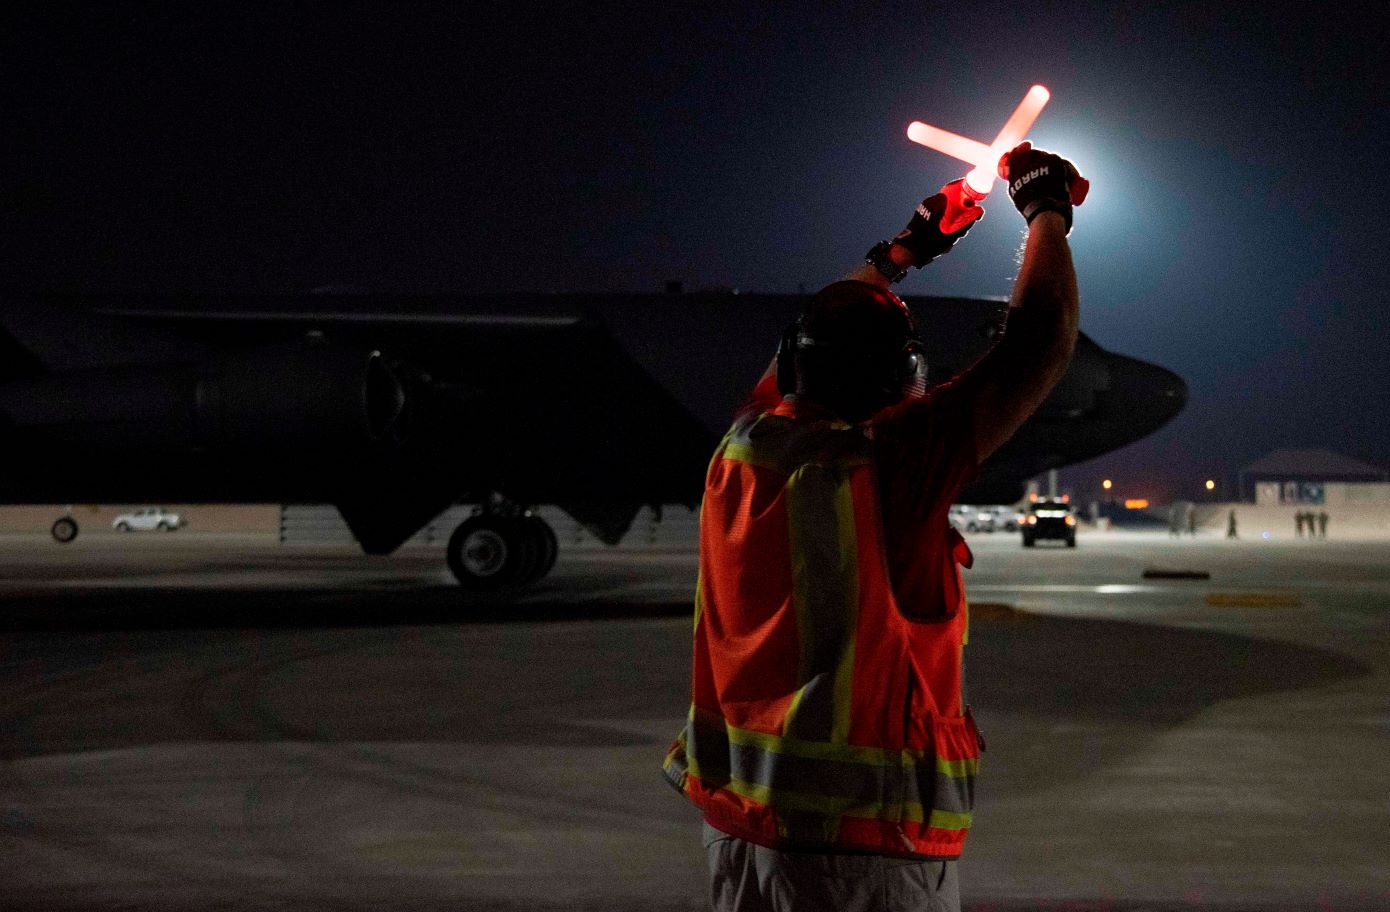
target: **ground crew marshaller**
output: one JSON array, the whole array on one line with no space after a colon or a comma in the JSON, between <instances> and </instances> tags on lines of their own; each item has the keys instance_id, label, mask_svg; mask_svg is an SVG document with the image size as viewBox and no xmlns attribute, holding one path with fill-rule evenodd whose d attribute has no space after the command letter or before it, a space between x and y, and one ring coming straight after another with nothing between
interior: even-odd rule
<instances>
[{"instance_id":1,"label":"ground crew marshaller","mask_svg":"<svg viewBox=\"0 0 1390 912\"><path fill-rule=\"evenodd\" d=\"M954 182L923 202L899 236L874 246L859 269L817 293L783 336L776 359L739 412L710 464L701 516L700 570L695 603L692 699L688 720L665 759L664 774L703 812L714 910L799 910L958 909L957 862L972 819L974 784L983 742L962 696L962 653L968 636L960 567L971 565L969 549L947 521L954 495L1035 410L1065 371L1077 337L1078 297L1067 237L1085 186L1069 161L1024 143L1004 156L999 166L1012 200L1029 224L1003 337L978 363L950 382L927 390L924 349L906 305L889 290L908 272L949 251L983 213Z\"/></svg>"}]
</instances>

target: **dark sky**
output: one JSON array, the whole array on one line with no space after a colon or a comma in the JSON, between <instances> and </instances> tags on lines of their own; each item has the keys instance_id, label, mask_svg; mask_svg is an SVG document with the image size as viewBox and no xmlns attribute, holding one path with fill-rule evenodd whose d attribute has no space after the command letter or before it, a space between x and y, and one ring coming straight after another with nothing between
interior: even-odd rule
<instances>
[{"instance_id":1,"label":"dark sky","mask_svg":"<svg viewBox=\"0 0 1390 912\"><path fill-rule=\"evenodd\" d=\"M1106 347L1170 366L1191 384L1191 405L1175 423L1146 441L1064 474L1078 488L1109 474L1126 494L1189 490L1279 446L1324 446L1384 464L1390 461L1386 230L1390 16L1384 3L895 4L755 6L751 4L391 4L244 5L48 4L5 14L3 45L4 244L0 283L25 288L106 291L299 291L334 283L385 291L658 290L665 279L768 292L813 288L847 271L874 240L896 233L917 201L963 168L904 140L905 124L919 118L987 141L1033 81L1054 93L1030 138L1071 157L1094 182L1071 237L1083 295L1083 328ZM1007 295L1023 224L1000 191L986 204L990 214L953 254L903 283L905 293Z\"/></svg>"}]
</instances>

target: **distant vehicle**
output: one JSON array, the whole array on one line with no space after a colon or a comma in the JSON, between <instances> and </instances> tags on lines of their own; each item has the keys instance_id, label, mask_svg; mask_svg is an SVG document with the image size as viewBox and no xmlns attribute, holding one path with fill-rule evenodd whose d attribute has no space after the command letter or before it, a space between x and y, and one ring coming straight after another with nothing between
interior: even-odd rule
<instances>
[{"instance_id":1,"label":"distant vehicle","mask_svg":"<svg viewBox=\"0 0 1390 912\"><path fill-rule=\"evenodd\" d=\"M951 526L959 531L970 532L994 532L996 527L996 518L992 508L969 505L953 505L949 514Z\"/></svg>"},{"instance_id":2,"label":"distant vehicle","mask_svg":"<svg viewBox=\"0 0 1390 912\"><path fill-rule=\"evenodd\" d=\"M1010 532L1017 532L1027 515L1012 506L995 506L990 508L994 516L994 529Z\"/></svg>"},{"instance_id":3,"label":"distant vehicle","mask_svg":"<svg viewBox=\"0 0 1390 912\"><path fill-rule=\"evenodd\" d=\"M1068 547L1076 547L1076 528L1077 520L1068 503L1061 500L1040 499L1030 505L1021 527L1023 547L1033 547L1038 539L1063 540Z\"/></svg>"},{"instance_id":4,"label":"distant vehicle","mask_svg":"<svg viewBox=\"0 0 1390 912\"><path fill-rule=\"evenodd\" d=\"M173 532L188 523L180 514L169 512L157 507L153 507L117 515L111 524L115 530L123 532L142 531L162 531Z\"/></svg>"}]
</instances>

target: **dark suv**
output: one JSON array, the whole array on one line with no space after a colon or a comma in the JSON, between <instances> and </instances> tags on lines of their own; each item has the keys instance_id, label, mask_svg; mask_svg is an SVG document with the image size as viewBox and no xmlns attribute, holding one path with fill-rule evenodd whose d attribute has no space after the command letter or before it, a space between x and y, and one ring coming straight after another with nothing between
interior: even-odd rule
<instances>
[{"instance_id":1,"label":"dark suv","mask_svg":"<svg viewBox=\"0 0 1390 912\"><path fill-rule=\"evenodd\" d=\"M1024 547L1033 547L1038 539L1048 539L1065 541L1067 547L1076 547L1076 517L1068 503L1058 500L1039 500L1031 504L1020 526Z\"/></svg>"}]
</instances>

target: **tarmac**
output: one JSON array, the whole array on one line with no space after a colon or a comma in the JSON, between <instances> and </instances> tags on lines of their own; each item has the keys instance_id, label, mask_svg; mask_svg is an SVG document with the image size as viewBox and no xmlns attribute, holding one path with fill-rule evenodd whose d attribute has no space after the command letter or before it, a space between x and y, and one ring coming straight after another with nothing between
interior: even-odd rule
<instances>
[{"instance_id":1,"label":"tarmac","mask_svg":"<svg viewBox=\"0 0 1390 912\"><path fill-rule=\"evenodd\" d=\"M463 597L432 550L371 559L340 548L292 548L229 537L89 536L65 548L35 535L0 539L0 909L707 909L698 816L659 777L659 762L686 711L693 554L689 549L564 554L550 578L513 599ZM964 907L975 910L1390 910L1390 543L1239 540L1118 533L1083 535L1079 548L1021 548L1015 535L975 535L968 695L988 741L971 839L961 864ZM1144 570L1183 571L1190 578L1145 578Z\"/></svg>"}]
</instances>

